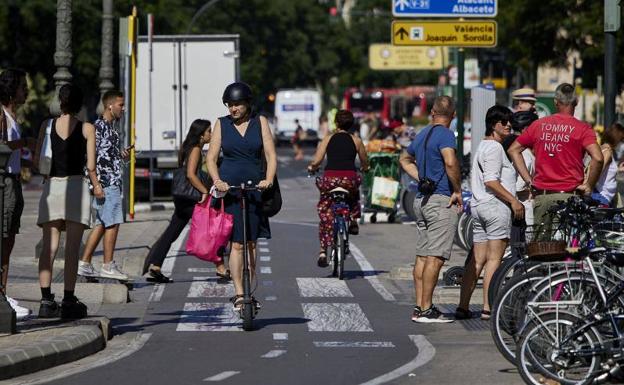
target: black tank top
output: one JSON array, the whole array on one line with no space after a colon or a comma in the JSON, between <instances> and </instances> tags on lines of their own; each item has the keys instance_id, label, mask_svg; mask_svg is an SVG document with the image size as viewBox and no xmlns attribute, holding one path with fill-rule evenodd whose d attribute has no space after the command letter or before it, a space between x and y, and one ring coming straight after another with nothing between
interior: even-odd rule
<instances>
[{"instance_id":1,"label":"black tank top","mask_svg":"<svg viewBox=\"0 0 624 385\"><path fill-rule=\"evenodd\" d=\"M357 154L357 149L351 134L339 131L332 136L327 146L327 162L325 170L356 170L355 163L355 158Z\"/></svg>"},{"instance_id":2,"label":"black tank top","mask_svg":"<svg viewBox=\"0 0 624 385\"><path fill-rule=\"evenodd\" d=\"M84 170L86 163L86 140L82 133L82 122L74 118L70 118L70 127L74 127L67 139L63 140L56 132L56 126L57 120L54 119L50 135L52 152L52 164L50 176L55 177L64 177L76 175L84 175Z\"/></svg>"}]
</instances>

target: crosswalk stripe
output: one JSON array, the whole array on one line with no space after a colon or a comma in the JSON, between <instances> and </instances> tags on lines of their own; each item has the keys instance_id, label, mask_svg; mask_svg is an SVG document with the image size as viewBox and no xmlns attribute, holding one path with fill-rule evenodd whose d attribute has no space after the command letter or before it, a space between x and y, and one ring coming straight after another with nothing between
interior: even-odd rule
<instances>
[{"instance_id":1,"label":"crosswalk stripe","mask_svg":"<svg viewBox=\"0 0 624 385\"><path fill-rule=\"evenodd\" d=\"M363 311L357 303L302 303L304 318L312 320L307 323L309 331L332 332L374 332Z\"/></svg>"},{"instance_id":2,"label":"crosswalk stripe","mask_svg":"<svg viewBox=\"0 0 624 385\"><path fill-rule=\"evenodd\" d=\"M259 248L259 251L262 253L266 253L270 252L270 249L268 248L261 248L263 247Z\"/></svg>"},{"instance_id":3,"label":"crosswalk stripe","mask_svg":"<svg viewBox=\"0 0 624 385\"><path fill-rule=\"evenodd\" d=\"M239 313L234 312L230 303L185 303L184 308L177 326L177 331L242 331Z\"/></svg>"},{"instance_id":4,"label":"crosswalk stripe","mask_svg":"<svg viewBox=\"0 0 624 385\"><path fill-rule=\"evenodd\" d=\"M272 274L272 268L267 266L264 266L260 268L260 273L263 274Z\"/></svg>"},{"instance_id":5,"label":"crosswalk stripe","mask_svg":"<svg viewBox=\"0 0 624 385\"><path fill-rule=\"evenodd\" d=\"M336 348L393 348L396 346L391 342L385 341L373 342L369 342L365 341L357 342L333 341L314 341L313 343L315 347Z\"/></svg>"},{"instance_id":6,"label":"crosswalk stripe","mask_svg":"<svg viewBox=\"0 0 624 385\"><path fill-rule=\"evenodd\" d=\"M225 297L231 297L235 295L235 291L233 285L229 284L221 284L217 282L211 281L193 281L190 286L187 297L190 298Z\"/></svg>"},{"instance_id":7,"label":"crosswalk stripe","mask_svg":"<svg viewBox=\"0 0 624 385\"><path fill-rule=\"evenodd\" d=\"M345 282L334 278L295 278L299 289L299 293L301 297L353 297L352 293Z\"/></svg>"},{"instance_id":8,"label":"crosswalk stripe","mask_svg":"<svg viewBox=\"0 0 624 385\"><path fill-rule=\"evenodd\" d=\"M270 262L271 260L271 256L261 256L259 257L261 262Z\"/></svg>"}]
</instances>

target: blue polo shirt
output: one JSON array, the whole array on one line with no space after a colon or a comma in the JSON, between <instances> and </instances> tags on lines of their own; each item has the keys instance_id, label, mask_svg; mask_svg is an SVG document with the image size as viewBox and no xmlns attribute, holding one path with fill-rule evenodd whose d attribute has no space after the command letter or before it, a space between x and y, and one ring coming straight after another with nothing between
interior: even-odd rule
<instances>
[{"instance_id":1,"label":"blue polo shirt","mask_svg":"<svg viewBox=\"0 0 624 385\"><path fill-rule=\"evenodd\" d=\"M455 137L452 131L444 126L438 125L433 126L429 125L421 130L406 150L409 154L415 158L420 178L428 177L438 184L434 193L450 197L452 190L451 185L446 170L441 152L442 149L447 148L456 149L456 142ZM427 148L425 150L425 139L431 130L433 130L427 144ZM424 166L425 156L427 156L426 171Z\"/></svg>"}]
</instances>

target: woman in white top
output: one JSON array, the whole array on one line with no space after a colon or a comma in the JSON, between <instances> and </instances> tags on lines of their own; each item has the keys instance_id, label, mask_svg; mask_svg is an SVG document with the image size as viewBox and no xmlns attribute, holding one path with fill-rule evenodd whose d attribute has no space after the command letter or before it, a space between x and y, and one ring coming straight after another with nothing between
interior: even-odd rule
<instances>
[{"instance_id":1,"label":"woman in white top","mask_svg":"<svg viewBox=\"0 0 624 385\"><path fill-rule=\"evenodd\" d=\"M615 123L603 133L603 143L601 146L604 161L602 173L596 185L592 194L592 198L601 204L606 206L610 206L617 190L616 174L618 170L617 161L614 150L624 139L624 126L619 123Z\"/></svg>"},{"instance_id":2,"label":"woman in white top","mask_svg":"<svg viewBox=\"0 0 624 385\"><path fill-rule=\"evenodd\" d=\"M461 290L460 301L456 313L456 318L461 319L470 318L469 303L478 278L485 267L485 273L483 284L484 305L481 318L490 319L490 307L488 301L488 287L493 274L499 266L510 236L512 217L521 220L524 216L524 206L516 197L516 171L506 155L501 143L511 132L511 124L512 112L504 106L496 105L488 110L486 116L486 135L474 155L471 173L471 186L472 190L471 211L474 226L473 230L474 236L473 258L469 261L464 274Z\"/></svg>"}]
</instances>

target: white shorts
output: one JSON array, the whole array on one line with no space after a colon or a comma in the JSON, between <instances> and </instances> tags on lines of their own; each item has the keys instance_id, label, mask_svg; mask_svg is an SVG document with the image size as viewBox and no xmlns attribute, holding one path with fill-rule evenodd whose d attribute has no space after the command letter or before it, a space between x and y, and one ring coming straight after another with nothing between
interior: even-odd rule
<instances>
[{"instance_id":1,"label":"white shorts","mask_svg":"<svg viewBox=\"0 0 624 385\"><path fill-rule=\"evenodd\" d=\"M494 199L488 202L482 203L477 206L471 206L471 213L473 220L473 239L474 243L481 243L490 240L510 239L512 218L511 217L511 210L508 206L498 199Z\"/></svg>"}]
</instances>

